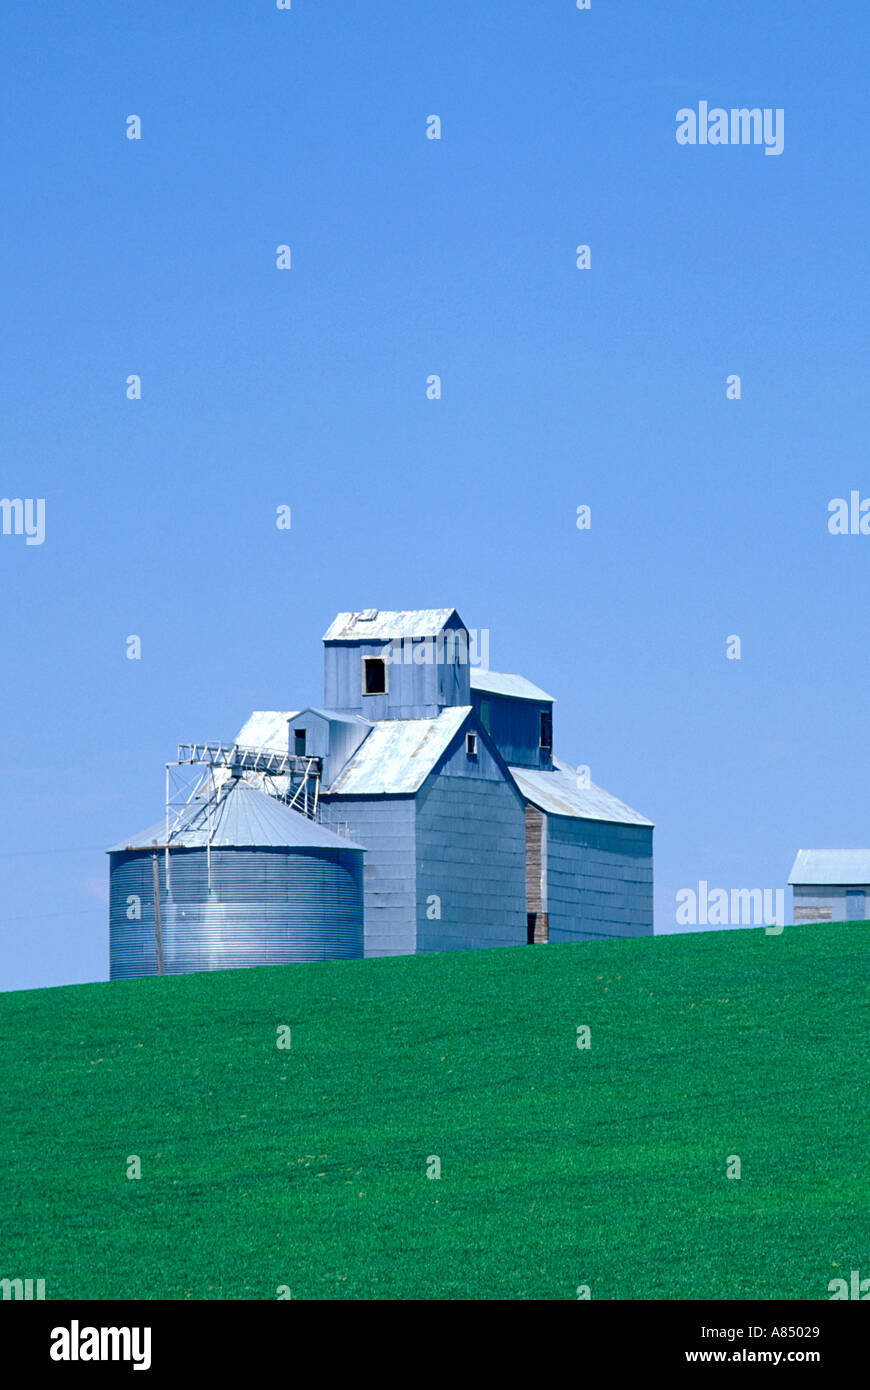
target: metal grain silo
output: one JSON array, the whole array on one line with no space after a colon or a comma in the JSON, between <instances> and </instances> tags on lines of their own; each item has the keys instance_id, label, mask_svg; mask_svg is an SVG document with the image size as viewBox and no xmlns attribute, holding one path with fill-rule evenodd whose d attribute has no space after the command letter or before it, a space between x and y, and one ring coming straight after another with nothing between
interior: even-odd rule
<instances>
[{"instance_id":1,"label":"metal grain silo","mask_svg":"<svg viewBox=\"0 0 870 1390\"><path fill-rule=\"evenodd\" d=\"M177 817L168 836L166 819L110 850L110 979L114 979L364 956L363 849L234 776L209 796L198 798ZM158 949L162 939L163 973L158 966Z\"/></svg>"}]
</instances>

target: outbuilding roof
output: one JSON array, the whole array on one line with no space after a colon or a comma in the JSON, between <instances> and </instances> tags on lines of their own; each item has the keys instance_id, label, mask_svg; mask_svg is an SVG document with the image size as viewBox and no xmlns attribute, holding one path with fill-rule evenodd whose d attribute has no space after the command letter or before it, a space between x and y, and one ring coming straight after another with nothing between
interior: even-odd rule
<instances>
[{"instance_id":1,"label":"outbuilding roof","mask_svg":"<svg viewBox=\"0 0 870 1390\"><path fill-rule=\"evenodd\" d=\"M512 766L510 770L518 787L527 800L548 814L608 822L652 826L652 822L627 806L602 788L592 783L583 787L576 772L567 764L554 758L554 771L538 770Z\"/></svg>"},{"instance_id":2,"label":"outbuilding roof","mask_svg":"<svg viewBox=\"0 0 870 1390\"><path fill-rule=\"evenodd\" d=\"M470 706L454 706L443 709L437 718L377 721L357 751L328 790L329 794L353 795L414 794L422 784L472 711Z\"/></svg>"},{"instance_id":3,"label":"outbuilding roof","mask_svg":"<svg viewBox=\"0 0 870 1390\"><path fill-rule=\"evenodd\" d=\"M525 678L516 674L504 673L473 667L470 672L470 688L494 694L540 702L553 702L554 698Z\"/></svg>"},{"instance_id":4,"label":"outbuilding roof","mask_svg":"<svg viewBox=\"0 0 870 1390\"><path fill-rule=\"evenodd\" d=\"M297 719L308 713L312 713L330 722L337 722L364 726L370 725L371 721L358 714L350 714L325 708L311 706L299 711L291 717Z\"/></svg>"},{"instance_id":5,"label":"outbuilding roof","mask_svg":"<svg viewBox=\"0 0 870 1390\"><path fill-rule=\"evenodd\" d=\"M870 885L870 849L843 849L803 850L798 851L788 882L792 885Z\"/></svg>"},{"instance_id":6,"label":"outbuilding roof","mask_svg":"<svg viewBox=\"0 0 870 1390\"><path fill-rule=\"evenodd\" d=\"M454 608L423 610L383 610L371 609L354 612L338 613L323 637L323 641L373 641L436 636L443 630L451 617L458 616Z\"/></svg>"},{"instance_id":7,"label":"outbuilding roof","mask_svg":"<svg viewBox=\"0 0 870 1390\"><path fill-rule=\"evenodd\" d=\"M223 784L215 798L199 798L185 807L179 816L171 816L170 848L204 847L208 841L209 823L213 828L211 848L276 847L362 849L359 845L330 831L323 826L292 810L282 802L252 786L242 778ZM145 830L113 846L109 853L166 844L166 821L164 817Z\"/></svg>"}]
</instances>

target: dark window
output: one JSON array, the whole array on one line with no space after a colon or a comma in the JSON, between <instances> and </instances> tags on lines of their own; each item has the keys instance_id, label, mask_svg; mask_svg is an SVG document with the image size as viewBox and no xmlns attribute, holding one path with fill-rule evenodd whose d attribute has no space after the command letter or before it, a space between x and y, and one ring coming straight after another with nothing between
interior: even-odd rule
<instances>
[{"instance_id":1,"label":"dark window","mask_svg":"<svg viewBox=\"0 0 870 1390\"><path fill-rule=\"evenodd\" d=\"M365 657L363 661L363 694L369 695L386 693L387 688L386 679L386 663L384 659Z\"/></svg>"},{"instance_id":2,"label":"dark window","mask_svg":"<svg viewBox=\"0 0 870 1390\"><path fill-rule=\"evenodd\" d=\"M540 715L540 746L547 750L552 750L552 713L549 711L542 711Z\"/></svg>"},{"instance_id":3,"label":"dark window","mask_svg":"<svg viewBox=\"0 0 870 1390\"><path fill-rule=\"evenodd\" d=\"M294 729L294 756L301 756L305 755L306 749L306 729Z\"/></svg>"},{"instance_id":4,"label":"dark window","mask_svg":"<svg viewBox=\"0 0 870 1390\"><path fill-rule=\"evenodd\" d=\"M468 757L472 758L476 758L478 753L477 734L469 732L466 736L466 752Z\"/></svg>"},{"instance_id":5,"label":"dark window","mask_svg":"<svg viewBox=\"0 0 870 1390\"><path fill-rule=\"evenodd\" d=\"M481 722L488 733L491 732L491 700L483 699L480 706L480 712Z\"/></svg>"}]
</instances>

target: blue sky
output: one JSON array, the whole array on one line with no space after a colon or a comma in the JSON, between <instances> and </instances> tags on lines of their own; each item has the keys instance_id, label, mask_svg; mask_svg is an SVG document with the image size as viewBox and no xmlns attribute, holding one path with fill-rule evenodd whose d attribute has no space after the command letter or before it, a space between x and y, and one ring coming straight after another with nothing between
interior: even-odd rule
<instances>
[{"instance_id":1,"label":"blue sky","mask_svg":"<svg viewBox=\"0 0 870 1390\"><path fill-rule=\"evenodd\" d=\"M106 847L160 815L164 765L179 740L232 736L253 708L297 708L321 698L321 634L339 609L456 606L469 627L490 628L493 668L521 672L556 695L555 750L656 822L657 931L674 928L674 894L684 886L783 887L797 847L867 845L863 743L869 538L828 534L828 499L870 489L866 457L867 344L866 7L748 0L718 6L595 0L587 13L568 0L323 0L151 3L5 7L1 13L3 181L0 257L4 309L1 495L47 499L45 544L0 535L3 756L0 779L0 989L107 978ZM675 112L699 104L784 108L785 148L678 146ZM725 400L728 374L741 374L742 400ZM277 245L292 246L292 270L276 270ZM575 268L577 244L592 246L592 269ZM428 374L442 376L442 400L426 400ZM577 505L592 506L592 529L577 531ZM127 635L141 636L142 660L126 660ZM142 140L125 138L127 115L141 116ZM125 398L129 374L142 376L142 400ZM280 504L292 506L292 531L274 526ZM442 117L442 140L426 140L428 115ZM741 636L742 660L725 659L728 635Z\"/></svg>"}]
</instances>

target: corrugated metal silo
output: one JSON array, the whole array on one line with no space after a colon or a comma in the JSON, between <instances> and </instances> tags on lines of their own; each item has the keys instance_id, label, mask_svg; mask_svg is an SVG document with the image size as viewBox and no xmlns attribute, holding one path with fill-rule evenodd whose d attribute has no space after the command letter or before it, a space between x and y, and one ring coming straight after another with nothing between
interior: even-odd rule
<instances>
[{"instance_id":1,"label":"corrugated metal silo","mask_svg":"<svg viewBox=\"0 0 870 1390\"><path fill-rule=\"evenodd\" d=\"M364 956L363 850L241 780L233 777L212 796L194 801L178 818L167 841L165 820L110 850L110 979L136 978L158 973L154 882L156 873L165 974Z\"/></svg>"}]
</instances>

